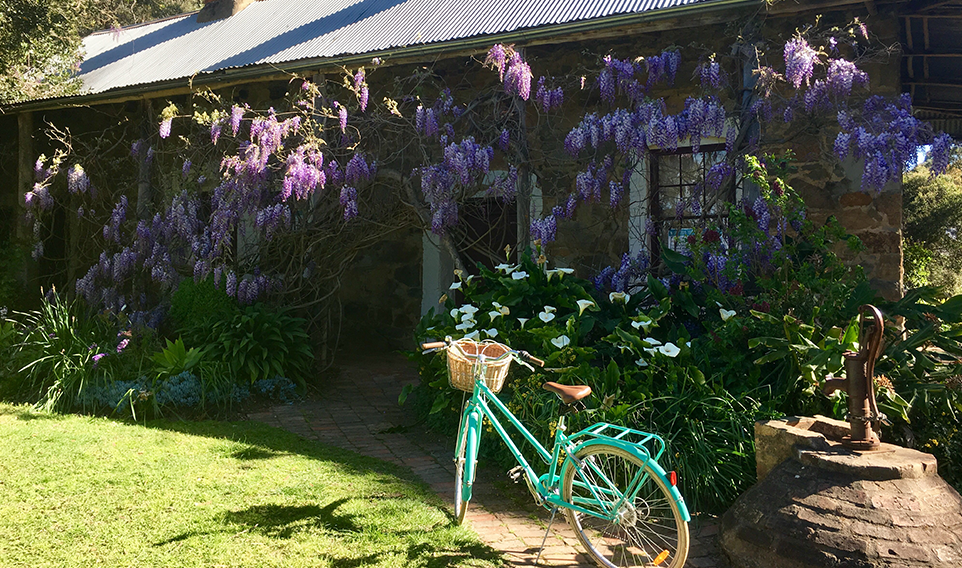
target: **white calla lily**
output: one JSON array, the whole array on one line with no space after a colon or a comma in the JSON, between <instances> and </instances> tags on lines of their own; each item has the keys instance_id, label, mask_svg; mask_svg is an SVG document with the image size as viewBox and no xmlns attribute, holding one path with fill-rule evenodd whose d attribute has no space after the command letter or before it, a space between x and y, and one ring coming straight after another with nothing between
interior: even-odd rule
<instances>
[{"instance_id":1,"label":"white calla lily","mask_svg":"<svg viewBox=\"0 0 962 568\"><path fill-rule=\"evenodd\" d=\"M547 277L547 281L550 282L552 277L556 274L558 274L558 271L554 269L550 269L545 271L545 273Z\"/></svg>"},{"instance_id":2,"label":"white calla lily","mask_svg":"<svg viewBox=\"0 0 962 568\"><path fill-rule=\"evenodd\" d=\"M557 268L556 270L560 273L565 275L574 273L574 269L570 268Z\"/></svg>"},{"instance_id":3,"label":"white calla lily","mask_svg":"<svg viewBox=\"0 0 962 568\"><path fill-rule=\"evenodd\" d=\"M462 285L462 284L459 280L458 282L454 282L449 286L449 290L456 290L461 289Z\"/></svg>"},{"instance_id":4,"label":"white calla lily","mask_svg":"<svg viewBox=\"0 0 962 568\"><path fill-rule=\"evenodd\" d=\"M500 309L502 306L499 302L495 301L492 301L492 306L496 308L496 309Z\"/></svg>"},{"instance_id":5,"label":"white calla lily","mask_svg":"<svg viewBox=\"0 0 962 568\"><path fill-rule=\"evenodd\" d=\"M516 271L511 273L511 275L512 279L516 280L520 280L526 278L528 275L528 273L524 271Z\"/></svg>"},{"instance_id":6,"label":"white calla lily","mask_svg":"<svg viewBox=\"0 0 962 568\"><path fill-rule=\"evenodd\" d=\"M583 314L583 313L587 308L595 305L595 301L582 299L577 301L577 304L579 308L579 316Z\"/></svg>"},{"instance_id":7,"label":"white calla lily","mask_svg":"<svg viewBox=\"0 0 962 568\"><path fill-rule=\"evenodd\" d=\"M518 320L520 323L521 329L523 329L525 325L526 322L529 321L529 318L518 318Z\"/></svg>"},{"instance_id":8,"label":"white calla lily","mask_svg":"<svg viewBox=\"0 0 962 568\"><path fill-rule=\"evenodd\" d=\"M480 335L480 331L476 330L470 333L469 333L464 336L465 339L469 339L475 341L479 340Z\"/></svg>"},{"instance_id":9,"label":"white calla lily","mask_svg":"<svg viewBox=\"0 0 962 568\"><path fill-rule=\"evenodd\" d=\"M486 335L491 338L497 337L499 332L496 328L489 328L491 329L487 329L483 330Z\"/></svg>"},{"instance_id":10,"label":"white calla lily","mask_svg":"<svg viewBox=\"0 0 962 568\"><path fill-rule=\"evenodd\" d=\"M680 352L680 348L670 342L658 348L658 351L667 356L673 358L677 356Z\"/></svg>"},{"instance_id":11,"label":"white calla lily","mask_svg":"<svg viewBox=\"0 0 962 568\"><path fill-rule=\"evenodd\" d=\"M506 315L505 316L510 314L510 310L509 307L505 306L500 306L499 311L502 315Z\"/></svg>"},{"instance_id":12,"label":"white calla lily","mask_svg":"<svg viewBox=\"0 0 962 568\"><path fill-rule=\"evenodd\" d=\"M555 338L551 339L551 343L556 347L560 349L570 344L570 339L566 335L562 335Z\"/></svg>"},{"instance_id":13,"label":"white calla lily","mask_svg":"<svg viewBox=\"0 0 962 568\"><path fill-rule=\"evenodd\" d=\"M624 292L611 292L609 295L609 302L615 303L616 301L625 303L627 304L630 298L630 295Z\"/></svg>"},{"instance_id":14,"label":"white calla lily","mask_svg":"<svg viewBox=\"0 0 962 568\"><path fill-rule=\"evenodd\" d=\"M475 314L478 310L478 308L470 304L467 304L460 307L459 311L464 314Z\"/></svg>"},{"instance_id":15,"label":"white calla lily","mask_svg":"<svg viewBox=\"0 0 962 568\"><path fill-rule=\"evenodd\" d=\"M663 344L658 340L654 338L646 338L642 340L647 343L649 345L653 347L657 347Z\"/></svg>"},{"instance_id":16,"label":"white calla lily","mask_svg":"<svg viewBox=\"0 0 962 568\"><path fill-rule=\"evenodd\" d=\"M502 271L506 273L506 274L510 274L516 270L518 266L513 266L509 264L503 263L496 266L496 270Z\"/></svg>"},{"instance_id":17,"label":"white calla lily","mask_svg":"<svg viewBox=\"0 0 962 568\"><path fill-rule=\"evenodd\" d=\"M723 322L727 321L737 313L733 310L727 310L723 308L719 309L720 316Z\"/></svg>"},{"instance_id":18,"label":"white calla lily","mask_svg":"<svg viewBox=\"0 0 962 568\"><path fill-rule=\"evenodd\" d=\"M461 322L472 321L475 319L473 314L462 314L461 319L460 317Z\"/></svg>"},{"instance_id":19,"label":"white calla lily","mask_svg":"<svg viewBox=\"0 0 962 568\"><path fill-rule=\"evenodd\" d=\"M555 319L555 315L553 313L547 312L539 312L538 316L543 322L547 323Z\"/></svg>"},{"instance_id":20,"label":"white calla lily","mask_svg":"<svg viewBox=\"0 0 962 568\"><path fill-rule=\"evenodd\" d=\"M650 355L654 355L657 351L658 352L656 348L643 348L644 351Z\"/></svg>"},{"instance_id":21,"label":"white calla lily","mask_svg":"<svg viewBox=\"0 0 962 568\"><path fill-rule=\"evenodd\" d=\"M457 320L459 318L460 314L460 310L458 308L454 308L449 312L451 317Z\"/></svg>"},{"instance_id":22,"label":"white calla lily","mask_svg":"<svg viewBox=\"0 0 962 568\"><path fill-rule=\"evenodd\" d=\"M686 347L690 349L691 347L691 341L687 341L686 343Z\"/></svg>"},{"instance_id":23,"label":"white calla lily","mask_svg":"<svg viewBox=\"0 0 962 568\"><path fill-rule=\"evenodd\" d=\"M490 311L489 313L488 311L488 316L491 321L492 321L496 320L494 319L503 315L500 311Z\"/></svg>"},{"instance_id":24,"label":"white calla lily","mask_svg":"<svg viewBox=\"0 0 962 568\"><path fill-rule=\"evenodd\" d=\"M460 331L465 331L474 328L477 323L473 320L469 320L455 326L455 330L456 329Z\"/></svg>"},{"instance_id":25,"label":"white calla lily","mask_svg":"<svg viewBox=\"0 0 962 568\"><path fill-rule=\"evenodd\" d=\"M648 365L647 361L643 358L639 358L639 359L635 361L635 364L640 367L647 367Z\"/></svg>"},{"instance_id":26,"label":"white calla lily","mask_svg":"<svg viewBox=\"0 0 962 568\"><path fill-rule=\"evenodd\" d=\"M544 312L551 313L556 312L556 308L552 306L548 305L544 306Z\"/></svg>"}]
</instances>

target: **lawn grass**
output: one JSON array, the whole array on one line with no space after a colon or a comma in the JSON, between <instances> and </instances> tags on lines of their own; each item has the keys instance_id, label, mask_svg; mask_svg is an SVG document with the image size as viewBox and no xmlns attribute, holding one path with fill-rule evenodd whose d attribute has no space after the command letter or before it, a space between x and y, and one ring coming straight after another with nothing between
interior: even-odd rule
<instances>
[{"instance_id":1,"label":"lawn grass","mask_svg":"<svg viewBox=\"0 0 962 568\"><path fill-rule=\"evenodd\" d=\"M501 557L466 529L456 526L440 500L406 471L384 462L311 442L284 431L253 423L154 421L145 425L84 416L40 414L25 407L0 404L0 567L221 567L500 566Z\"/></svg>"}]
</instances>

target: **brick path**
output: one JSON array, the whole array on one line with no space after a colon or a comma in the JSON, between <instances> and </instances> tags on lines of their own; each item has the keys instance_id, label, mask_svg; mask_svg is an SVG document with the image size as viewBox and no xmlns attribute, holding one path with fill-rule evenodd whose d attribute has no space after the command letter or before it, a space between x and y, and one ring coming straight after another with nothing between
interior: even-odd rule
<instances>
[{"instance_id":1,"label":"brick path","mask_svg":"<svg viewBox=\"0 0 962 568\"><path fill-rule=\"evenodd\" d=\"M350 364L342 367L338 376L324 385L318 400L277 406L248 415L250 419L288 430L307 438L408 467L422 479L450 505L453 501L453 441L417 426L410 409L397 404L398 395L405 384L418 382L416 371L410 362L397 354L369 355L360 358L342 357ZM487 544L501 552L508 566L534 566L550 515L534 505L524 483L514 485L500 469L480 465L473 497L465 521ZM560 513L553 524L540 560L541 565L572 567L595 567L581 550L574 534ZM717 549L715 520L695 519L691 526L693 540L687 566L694 568L722 568L726 566Z\"/></svg>"}]
</instances>

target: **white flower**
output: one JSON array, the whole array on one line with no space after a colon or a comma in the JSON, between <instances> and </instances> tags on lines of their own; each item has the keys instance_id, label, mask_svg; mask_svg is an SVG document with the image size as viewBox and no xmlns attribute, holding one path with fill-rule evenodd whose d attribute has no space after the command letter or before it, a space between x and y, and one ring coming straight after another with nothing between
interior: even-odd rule
<instances>
[{"instance_id":1,"label":"white flower","mask_svg":"<svg viewBox=\"0 0 962 568\"><path fill-rule=\"evenodd\" d=\"M650 319L646 319L638 321L632 321L631 325L636 329L643 329L646 333L654 322ZM645 317L644 315L640 317Z\"/></svg>"},{"instance_id":2,"label":"white flower","mask_svg":"<svg viewBox=\"0 0 962 568\"><path fill-rule=\"evenodd\" d=\"M570 274L574 273L574 269L568 268L556 268L557 272L564 274Z\"/></svg>"},{"instance_id":3,"label":"white flower","mask_svg":"<svg viewBox=\"0 0 962 568\"><path fill-rule=\"evenodd\" d=\"M461 289L462 284L459 280L459 282L454 282L450 285L449 290L454 290Z\"/></svg>"},{"instance_id":4,"label":"white flower","mask_svg":"<svg viewBox=\"0 0 962 568\"><path fill-rule=\"evenodd\" d=\"M510 314L510 309L506 306L500 306L499 311L502 315L506 315L505 316Z\"/></svg>"},{"instance_id":5,"label":"white flower","mask_svg":"<svg viewBox=\"0 0 962 568\"><path fill-rule=\"evenodd\" d=\"M499 332L496 328L493 328L489 329L483 330L484 332L487 336L492 338L497 336Z\"/></svg>"},{"instance_id":6,"label":"white flower","mask_svg":"<svg viewBox=\"0 0 962 568\"><path fill-rule=\"evenodd\" d=\"M722 321L726 321L737 313L733 310L727 310L723 308L720 308L719 311Z\"/></svg>"},{"instance_id":7,"label":"white flower","mask_svg":"<svg viewBox=\"0 0 962 568\"><path fill-rule=\"evenodd\" d=\"M463 314L460 319L461 319L461 322L472 321L475 319L473 314Z\"/></svg>"},{"instance_id":8,"label":"white flower","mask_svg":"<svg viewBox=\"0 0 962 568\"><path fill-rule=\"evenodd\" d=\"M526 278L528 275L528 273L524 271L516 271L511 274L511 275L514 280L520 280Z\"/></svg>"},{"instance_id":9,"label":"white flower","mask_svg":"<svg viewBox=\"0 0 962 568\"><path fill-rule=\"evenodd\" d=\"M551 282L550 281L551 279L554 275L560 273L556 270L552 269L545 271L547 277L547 281Z\"/></svg>"},{"instance_id":10,"label":"white flower","mask_svg":"<svg viewBox=\"0 0 962 568\"><path fill-rule=\"evenodd\" d=\"M647 353L651 355L654 355L657 351L657 349L655 348L644 348L643 350Z\"/></svg>"},{"instance_id":11,"label":"white flower","mask_svg":"<svg viewBox=\"0 0 962 568\"><path fill-rule=\"evenodd\" d=\"M721 303L717 301L715 301L716 305L720 308L723 307Z\"/></svg>"},{"instance_id":12,"label":"white flower","mask_svg":"<svg viewBox=\"0 0 962 568\"><path fill-rule=\"evenodd\" d=\"M547 323L555 319L555 315L553 313L547 312L539 312L538 316L543 322Z\"/></svg>"},{"instance_id":13,"label":"white flower","mask_svg":"<svg viewBox=\"0 0 962 568\"><path fill-rule=\"evenodd\" d=\"M592 300L582 300L577 300L577 304L579 308L579 316L583 314L586 308L596 305Z\"/></svg>"},{"instance_id":14,"label":"white flower","mask_svg":"<svg viewBox=\"0 0 962 568\"><path fill-rule=\"evenodd\" d=\"M459 319L458 318L460 314L460 310L457 308L453 308L450 312L450 316L455 319Z\"/></svg>"},{"instance_id":15,"label":"white flower","mask_svg":"<svg viewBox=\"0 0 962 568\"><path fill-rule=\"evenodd\" d=\"M476 341L479 339L480 334L478 330L476 330L466 335L465 334L464 338Z\"/></svg>"},{"instance_id":16,"label":"white flower","mask_svg":"<svg viewBox=\"0 0 962 568\"><path fill-rule=\"evenodd\" d=\"M689 342L686 342L686 347L690 349L691 347L691 341L687 341Z\"/></svg>"},{"instance_id":17,"label":"white flower","mask_svg":"<svg viewBox=\"0 0 962 568\"><path fill-rule=\"evenodd\" d=\"M617 301L620 301L624 303L628 302L630 298L629 294L622 292L611 292L609 295L609 301L613 303Z\"/></svg>"},{"instance_id":18,"label":"white flower","mask_svg":"<svg viewBox=\"0 0 962 568\"><path fill-rule=\"evenodd\" d=\"M488 316L491 321L494 321L494 319L503 315L500 311L490 311L489 313L488 311Z\"/></svg>"},{"instance_id":19,"label":"white flower","mask_svg":"<svg viewBox=\"0 0 962 568\"><path fill-rule=\"evenodd\" d=\"M523 329L525 324L529 319L530 318L518 318L518 320L520 323L521 328Z\"/></svg>"},{"instance_id":20,"label":"white flower","mask_svg":"<svg viewBox=\"0 0 962 568\"><path fill-rule=\"evenodd\" d=\"M505 263L502 263L495 267L498 270L505 272L506 274L510 274L517 269L517 266L513 266Z\"/></svg>"},{"instance_id":21,"label":"white flower","mask_svg":"<svg viewBox=\"0 0 962 568\"><path fill-rule=\"evenodd\" d=\"M662 345L662 343L658 340L654 338L646 338L642 340L647 343L649 345L653 347Z\"/></svg>"},{"instance_id":22,"label":"white flower","mask_svg":"<svg viewBox=\"0 0 962 568\"><path fill-rule=\"evenodd\" d=\"M479 309L470 304L460 306L459 311L464 314L475 314Z\"/></svg>"},{"instance_id":23,"label":"white flower","mask_svg":"<svg viewBox=\"0 0 962 568\"><path fill-rule=\"evenodd\" d=\"M493 301L491 305L497 309L500 309L502 306L499 302Z\"/></svg>"},{"instance_id":24,"label":"white flower","mask_svg":"<svg viewBox=\"0 0 962 568\"><path fill-rule=\"evenodd\" d=\"M556 308L552 306L548 305L544 306L544 312L551 313L556 312Z\"/></svg>"},{"instance_id":25,"label":"white flower","mask_svg":"<svg viewBox=\"0 0 962 568\"><path fill-rule=\"evenodd\" d=\"M455 326L456 329L460 331L465 331L474 327L475 327L476 323L474 320L467 320L462 323Z\"/></svg>"},{"instance_id":26,"label":"white flower","mask_svg":"<svg viewBox=\"0 0 962 568\"><path fill-rule=\"evenodd\" d=\"M680 348L670 342L658 348L661 353L669 357L673 358L677 356L680 352Z\"/></svg>"},{"instance_id":27,"label":"white flower","mask_svg":"<svg viewBox=\"0 0 962 568\"><path fill-rule=\"evenodd\" d=\"M639 359L635 361L635 364L640 367L647 367L648 365L647 361L644 360L646 359L640 358Z\"/></svg>"},{"instance_id":28,"label":"white flower","mask_svg":"<svg viewBox=\"0 0 962 568\"><path fill-rule=\"evenodd\" d=\"M562 335L555 338L551 339L551 343L559 349L564 347L570 344L570 339L566 335Z\"/></svg>"}]
</instances>

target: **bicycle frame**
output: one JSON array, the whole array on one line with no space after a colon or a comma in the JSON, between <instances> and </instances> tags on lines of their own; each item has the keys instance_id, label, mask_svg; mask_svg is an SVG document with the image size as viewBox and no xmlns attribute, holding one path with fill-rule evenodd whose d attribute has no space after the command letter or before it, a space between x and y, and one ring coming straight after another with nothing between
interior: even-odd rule
<instances>
[{"instance_id":1,"label":"bicycle frame","mask_svg":"<svg viewBox=\"0 0 962 568\"><path fill-rule=\"evenodd\" d=\"M655 440L661 445L654 459L644 446L599 433L610 425L600 423L581 431L570 437L565 435L564 416L560 416L551 452L546 449L481 380L475 380L473 393L462 413L455 456L460 454L466 444L463 497L470 500L476 472L477 455L484 417L488 418L491 425L505 443L524 473L531 488L537 492L543 506L559 506L604 519L612 519L624 501L634 499L648 475L643 467L629 486L635 488L634 492L624 495L619 495L590 484L580 484L591 492L592 499L579 498L575 503L565 501L559 493L560 480L566 468L575 467L577 472L585 471L585 465L575 457L576 452L586 446L603 443L619 447L636 456L656 474L666 480L666 475L656 460L664 450L664 441L651 433L644 440ZM501 414L534 448L538 455L549 467L548 472L539 477L499 419L497 413ZM675 487L669 484L674 500L678 503L685 521L691 520L683 499ZM565 453L564 461L559 460L563 449ZM600 471L592 470L593 475L601 475ZM586 437L586 441L574 442Z\"/></svg>"}]
</instances>

